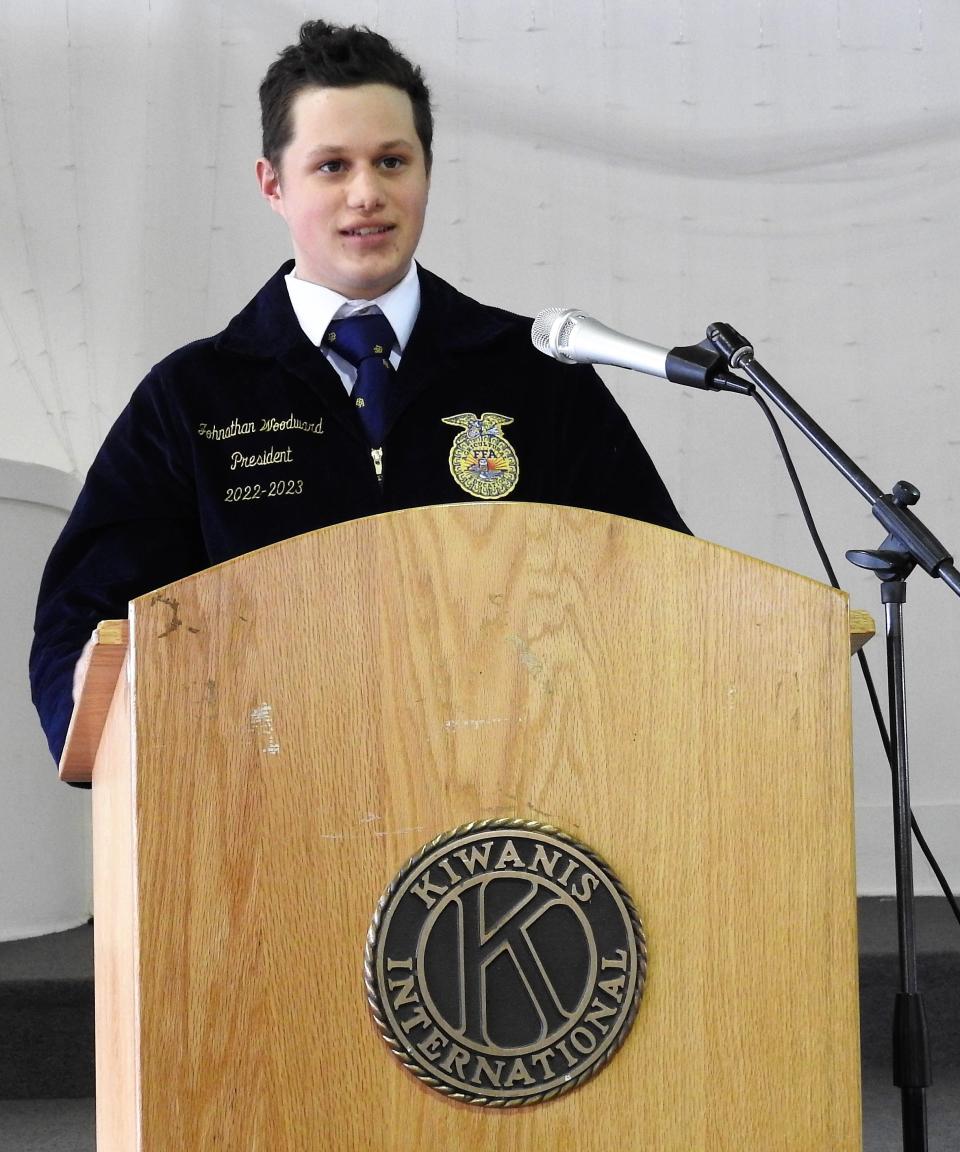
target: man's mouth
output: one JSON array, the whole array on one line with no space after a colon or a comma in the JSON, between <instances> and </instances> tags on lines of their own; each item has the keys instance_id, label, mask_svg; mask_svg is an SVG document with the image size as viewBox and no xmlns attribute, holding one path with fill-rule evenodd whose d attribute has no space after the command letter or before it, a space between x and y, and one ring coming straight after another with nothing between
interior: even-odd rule
<instances>
[{"instance_id":1,"label":"man's mouth","mask_svg":"<svg viewBox=\"0 0 960 1152\"><path fill-rule=\"evenodd\" d=\"M381 225L379 226L367 226L356 228L343 230L343 235L362 237L389 232L395 227L391 225Z\"/></svg>"}]
</instances>

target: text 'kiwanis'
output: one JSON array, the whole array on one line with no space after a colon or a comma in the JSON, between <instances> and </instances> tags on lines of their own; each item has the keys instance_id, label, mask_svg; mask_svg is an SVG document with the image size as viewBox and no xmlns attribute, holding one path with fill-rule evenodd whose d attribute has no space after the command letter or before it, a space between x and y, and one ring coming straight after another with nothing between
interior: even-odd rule
<instances>
[{"instance_id":1,"label":"text 'kiwanis'","mask_svg":"<svg viewBox=\"0 0 960 1152\"><path fill-rule=\"evenodd\" d=\"M548 855L544 845L535 842L529 862L524 860L512 839L507 839L492 867L496 871L530 870L552 878L565 889L581 865L575 858L567 857L558 871L557 866L562 857L560 851L553 851ZM460 883L464 878L456 869L455 863L446 856L437 861L437 872L429 868L410 888L411 893L419 897L428 908L454 884ZM468 875L472 875L479 865L482 871L488 870L493 841L486 841L457 850L451 853L463 866ZM587 902L599 883L596 875L585 868L569 889L571 896L581 903Z\"/></svg>"}]
</instances>

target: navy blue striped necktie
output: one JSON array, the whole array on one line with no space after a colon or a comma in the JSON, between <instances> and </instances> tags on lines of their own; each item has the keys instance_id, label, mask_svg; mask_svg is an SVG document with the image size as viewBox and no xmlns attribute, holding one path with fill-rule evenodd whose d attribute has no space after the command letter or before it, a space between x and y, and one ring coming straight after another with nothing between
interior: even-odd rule
<instances>
[{"instance_id":1,"label":"navy blue striped necktie","mask_svg":"<svg viewBox=\"0 0 960 1152\"><path fill-rule=\"evenodd\" d=\"M388 357L395 341L395 335L387 318L380 311L332 321L323 342L357 369L357 377L351 395L354 400L356 411L371 447L378 448L382 446L386 425L388 394L394 372Z\"/></svg>"}]
</instances>

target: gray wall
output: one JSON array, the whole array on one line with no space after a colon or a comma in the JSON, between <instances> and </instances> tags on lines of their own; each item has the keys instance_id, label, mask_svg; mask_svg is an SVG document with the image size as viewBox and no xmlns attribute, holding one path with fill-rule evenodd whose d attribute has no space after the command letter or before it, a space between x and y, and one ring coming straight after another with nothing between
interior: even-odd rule
<instances>
[{"instance_id":1,"label":"gray wall","mask_svg":"<svg viewBox=\"0 0 960 1152\"><path fill-rule=\"evenodd\" d=\"M14 939L74 927L91 915L90 844L90 795L60 783L32 708L25 672L32 631L33 612L42 565L67 516L64 509L76 496L76 481L37 465L15 465L0 461L0 538L3 542L3 595L0 599L0 697L2 701L4 736L0 762L0 939Z\"/></svg>"}]
</instances>

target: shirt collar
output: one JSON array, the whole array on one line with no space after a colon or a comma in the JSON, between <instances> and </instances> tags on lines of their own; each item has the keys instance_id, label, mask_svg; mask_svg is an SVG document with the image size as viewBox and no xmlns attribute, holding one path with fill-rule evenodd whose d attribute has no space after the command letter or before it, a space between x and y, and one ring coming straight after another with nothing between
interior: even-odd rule
<instances>
[{"instance_id":1,"label":"shirt collar","mask_svg":"<svg viewBox=\"0 0 960 1152\"><path fill-rule=\"evenodd\" d=\"M372 300L351 300L324 286L296 278L296 267L284 277L291 303L301 328L314 345L320 346L332 319L363 313L377 307L385 316L392 326L401 354L409 340L420 306L420 287L417 266L412 261L410 268L402 280L380 297Z\"/></svg>"}]
</instances>

